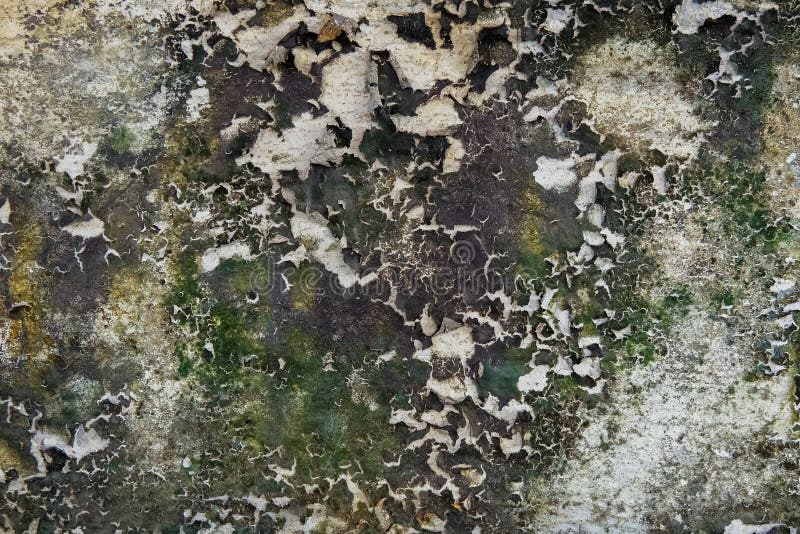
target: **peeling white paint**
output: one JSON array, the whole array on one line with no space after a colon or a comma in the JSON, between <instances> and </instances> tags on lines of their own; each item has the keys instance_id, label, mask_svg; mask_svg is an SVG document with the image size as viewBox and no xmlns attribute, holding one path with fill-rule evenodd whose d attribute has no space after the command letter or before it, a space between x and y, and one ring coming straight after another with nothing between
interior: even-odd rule
<instances>
[{"instance_id":1,"label":"peeling white paint","mask_svg":"<svg viewBox=\"0 0 800 534\"><path fill-rule=\"evenodd\" d=\"M221 262L228 259L239 258L247 261L253 258L249 245L242 242L231 243L208 249L203 253L200 263L203 272L210 272L217 268Z\"/></svg>"}]
</instances>

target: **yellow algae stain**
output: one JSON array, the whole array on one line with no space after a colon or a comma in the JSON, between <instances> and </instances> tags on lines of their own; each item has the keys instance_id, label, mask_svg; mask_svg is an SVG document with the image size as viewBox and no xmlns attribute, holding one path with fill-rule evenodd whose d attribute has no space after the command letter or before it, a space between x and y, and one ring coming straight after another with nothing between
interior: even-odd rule
<instances>
[{"instance_id":1,"label":"yellow algae stain","mask_svg":"<svg viewBox=\"0 0 800 534\"><path fill-rule=\"evenodd\" d=\"M22 458L16 450L4 439L0 439L0 470L6 471L12 468L21 471L24 464Z\"/></svg>"},{"instance_id":2,"label":"yellow algae stain","mask_svg":"<svg viewBox=\"0 0 800 534\"><path fill-rule=\"evenodd\" d=\"M23 217L14 222L17 229L14 235L14 250L13 265L8 282L10 310L5 318L9 323L8 334L9 352L19 357L24 356L36 359L47 358L43 350L53 347L52 339L43 332L42 325L43 304L41 282L41 271L37 260L43 241L42 227L36 222Z\"/></svg>"}]
</instances>

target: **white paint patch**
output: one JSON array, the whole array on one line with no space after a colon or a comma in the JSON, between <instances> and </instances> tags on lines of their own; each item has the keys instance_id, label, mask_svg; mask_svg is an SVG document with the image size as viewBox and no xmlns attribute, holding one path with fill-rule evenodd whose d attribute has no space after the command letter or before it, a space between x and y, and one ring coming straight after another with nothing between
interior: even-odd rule
<instances>
[{"instance_id":1,"label":"white paint patch","mask_svg":"<svg viewBox=\"0 0 800 534\"><path fill-rule=\"evenodd\" d=\"M444 174L456 172L461 169L461 162L466 154L463 144L461 141L452 137L448 137L449 145L445 153L445 157L443 163L443 172Z\"/></svg>"},{"instance_id":2,"label":"white paint patch","mask_svg":"<svg viewBox=\"0 0 800 534\"><path fill-rule=\"evenodd\" d=\"M724 530L724 534L769 534L778 531L777 529L786 526L782 523L773 523L757 525L749 524L744 524L741 520L737 519L729 524ZM795 528L788 528L789 534L797 534L797 529Z\"/></svg>"},{"instance_id":3,"label":"white paint patch","mask_svg":"<svg viewBox=\"0 0 800 534\"><path fill-rule=\"evenodd\" d=\"M95 429L91 428L87 431L84 425L80 425L75 432L72 445L67 444L64 439L57 435L39 431L35 433L30 442L30 452L36 462L38 472L43 473L47 471L47 462L43 453L50 449L57 449L68 457L79 461L89 455L104 449L109 445L110 441L100 436Z\"/></svg>"},{"instance_id":4,"label":"white paint patch","mask_svg":"<svg viewBox=\"0 0 800 534\"><path fill-rule=\"evenodd\" d=\"M654 148L669 156L685 159L694 157L704 141L703 132L711 127L701 120L696 110L701 103L688 100L683 89L677 82L675 63L668 49L661 48L649 41L627 41L613 37L600 46L592 48L579 58L576 68L574 94L586 103L600 133L614 133L627 141L631 148L646 151Z\"/></svg>"},{"instance_id":5,"label":"white paint patch","mask_svg":"<svg viewBox=\"0 0 800 534\"><path fill-rule=\"evenodd\" d=\"M189 2L185 0L98 0L97 5L97 12L103 15L118 13L130 19L140 19L144 21L157 20L161 22L168 22L171 18L180 13L186 13L189 5L196 8L202 15L209 15L208 9L203 9L202 4L208 4L210 0L193 0Z\"/></svg>"},{"instance_id":6,"label":"white paint patch","mask_svg":"<svg viewBox=\"0 0 800 534\"><path fill-rule=\"evenodd\" d=\"M5 224L9 224L11 212L11 207L10 200L6 199L2 206L0 206L0 223Z\"/></svg>"},{"instance_id":7,"label":"white paint patch","mask_svg":"<svg viewBox=\"0 0 800 534\"><path fill-rule=\"evenodd\" d=\"M573 366L573 372L579 376L588 377L597 380L601 375L601 367L599 358L593 357L589 357L584 359L578 364Z\"/></svg>"},{"instance_id":8,"label":"white paint patch","mask_svg":"<svg viewBox=\"0 0 800 534\"><path fill-rule=\"evenodd\" d=\"M384 18L383 12L379 18L369 20L368 24L360 25L354 39L361 47L374 51L387 51L390 55L389 60L396 72L402 85L415 90L428 90L433 88L439 80L458 82L464 80L477 63L477 39L481 29L499 26L504 20L502 16L479 18L476 24L454 24L450 29L451 47L438 46L433 50L419 43L409 42L398 36L396 26Z\"/></svg>"},{"instance_id":9,"label":"white paint patch","mask_svg":"<svg viewBox=\"0 0 800 534\"><path fill-rule=\"evenodd\" d=\"M60 173L66 173L73 179L80 176L85 173L84 165L96 152L98 145L95 143L82 143L82 150L78 153L68 154L57 160L57 164L55 170Z\"/></svg>"},{"instance_id":10,"label":"white paint patch","mask_svg":"<svg viewBox=\"0 0 800 534\"><path fill-rule=\"evenodd\" d=\"M443 404L455 405L465 401L468 398L478 399L478 393L477 386L473 380L468 377L463 377L456 375L440 380L436 379L430 376L426 383L426 387L430 392L435 394Z\"/></svg>"},{"instance_id":11,"label":"white paint patch","mask_svg":"<svg viewBox=\"0 0 800 534\"><path fill-rule=\"evenodd\" d=\"M543 28L550 33L559 34L565 29L573 17L573 9L569 6L561 9L547 8L547 16Z\"/></svg>"},{"instance_id":12,"label":"white paint patch","mask_svg":"<svg viewBox=\"0 0 800 534\"><path fill-rule=\"evenodd\" d=\"M577 182L577 175L574 168L576 162L574 156L564 159L557 159L544 156L537 158L537 170L533 173L535 181L548 190L554 190L558 192L565 192Z\"/></svg>"},{"instance_id":13,"label":"white paint patch","mask_svg":"<svg viewBox=\"0 0 800 534\"><path fill-rule=\"evenodd\" d=\"M539 392L544 390L547 384L547 375L550 370L549 365L537 365L528 373L519 377L517 387L521 392L525 393L533 391Z\"/></svg>"},{"instance_id":14,"label":"white paint patch","mask_svg":"<svg viewBox=\"0 0 800 534\"><path fill-rule=\"evenodd\" d=\"M265 70L280 57L278 42L303 22L313 24L309 19L310 15L302 5L298 5L290 15L272 26L257 25L242 27L248 19L256 15L256 10L242 10L234 16L224 10L219 10L215 16L215 21L222 34L234 41L239 49L240 56L235 64L240 65L246 63L255 70Z\"/></svg>"},{"instance_id":15,"label":"white paint patch","mask_svg":"<svg viewBox=\"0 0 800 534\"><path fill-rule=\"evenodd\" d=\"M324 67L322 73L322 85L320 101L352 131L351 147L358 148L365 132L372 124L371 111L380 105L380 96L378 92L378 70L367 51L358 49L354 52L339 56Z\"/></svg>"},{"instance_id":16,"label":"white paint patch","mask_svg":"<svg viewBox=\"0 0 800 534\"><path fill-rule=\"evenodd\" d=\"M237 159L239 165L250 163L272 176L278 176L281 171L297 170L302 180L307 177L311 164L328 165L339 161L346 149L337 149L334 136L326 127L331 123L328 115L315 118L309 111L293 119L294 126L279 132L271 128L261 129L253 146L247 154Z\"/></svg>"},{"instance_id":17,"label":"white paint patch","mask_svg":"<svg viewBox=\"0 0 800 534\"><path fill-rule=\"evenodd\" d=\"M664 195L667 193L668 185L666 175L666 166L652 166L650 170L653 177L653 188L660 194Z\"/></svg>"},{"instance_id":18,"label":"white paint patch","mask_svg":"<svg viewBox=\"0 0 800 534\"><path fill-rule=\"evenodd\" d=\"M100 451L107 447L110 442L109 439L102 438L94 428L91 428L87 431L84 425L80 425L77 429L73 438L72 453L75 459L79 460L89 455Z\"/></svg>"},{"instance_id":19,"label":"white paint patch","mask_svg":"<svg viewBox=\"0 0 800 534\"><path fill-rule=\"evenodd\" d=\"M210 106L210 96L209 89L205 86L206 82L202 77L198 76L197 81L199 87L190 91L190 95L186 102L187 115L186 122L191 123L195 122L201 119L201 113Z\"/></svg>"},{"instance_id":20,"label":"white paint patch","mask_svg":"<svg viewBox=\"0 0 800 534\"><path fill-rule=\"evenodd\" d=\"M201 260L201 267L203 272L210 272L217 268L221 262L228 259L237 258L250 261L253 257L249 245L242 242L234 242L217 247L207 249L203 254Z\"/></svg>"},{"instance_id":21,"label":"white paint patch","mask_svg":"<svg viewBox=\"0 0 800 534\"><path fill-rule=\"evenodd\" d=\"M770 289L771 292L777 294L779 298L791 294L795 289L796 283L794 280L777 277L773 279L773 283Z\"/></svg>"},{"instance_id":22,"label":"white paint patch","mask_svg":"<svg viewBox=\"0 0 800 534\"><path fill-rule=\"evenodd\" d=\"M61 229L72 235L86 239L90 239L102 236L104 235L105 225L103 221L95 216L89 210L88 215L91 217L87 220L81 220L71 223Z\"/></svg>"},{"instance_id":23,"label":"white paint patch","mask_svg":"<svg viewBox=\"0 0 800 534\"><path fill-rule=\"evenodd\" d=\"M356 20L368 18L384 18L390 15L406 15L421 12L426 8L425 3L419 0L305 0L306 7L311 10L318 13L330 13Z\"/></svg>"},{"instance_id":24,"label":"white paint patch","mask_svg":"<svg viewBox=\"0 0 800 534\"><path fill-rule=\"evenodd\" d=\"M738 22L745 18L755 18L738 11L730 2L719 0L697 3L692 0L683 0L673 16L673 22L677 32L685 34L696 34L704 23L709 20L716 20L726 15L730 15L736 18Z\"/></svg>"},{"instance_id":25,"label":"white paint patch","mask_svg":"<svg viewBox=\"0 0 800 534\"><path fill-rule=\"evenodd\" d=\"M295 239L302 241L308 250L308 256L322 264L325 269L337 275L340 284L346 288L352 287L360 278L353 269L345 263L342 251L342 246L339 240L335 238L328 227L326 218L317 213L306 213L298 212L293 215L290 222L291 231Z\"/></svg>"},{"instance_id":26,"label":"white paint patch","mask_svg":"<svg viewBox=\"0 0 800 534\"><path fill-rule=\"evenodd\" d=\"M462 123L452 99L445 97L432 99L416 109L414 116L395 115L391 117L398 131L415 134L421 136L444 136L449 134Z\"/></svg>"},{"instance_id":27,"label":"white paint patch","mask_svg":"<svg viewBox=\"0 0 800 534\"><path fill-rule=\"evenodd\" d=\"M457 359L466 362L475 354L475 344L472 337L472 329L468 326L463 326L449 331L434 335L431 339L432 343L432 352L436 355L444 359Z\"/></svg>"}]
</instances>

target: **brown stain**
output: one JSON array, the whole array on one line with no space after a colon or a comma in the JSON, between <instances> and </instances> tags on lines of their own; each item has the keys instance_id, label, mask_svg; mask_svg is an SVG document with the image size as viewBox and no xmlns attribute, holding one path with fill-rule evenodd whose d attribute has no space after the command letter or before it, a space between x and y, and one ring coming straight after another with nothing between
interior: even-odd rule
<instances>
[{"instance_id":1,"label":"brown stain","mask_svg":"<svg viewBox=\"0 0 800 534\"><path fill-rule=\"evenodd\" d=\"M343 29L336 21L335 17L328 17L323 24L319 31L318 38L317 40L322 43L331 41L335 39L342 33Z\"/></svg>"},{"instance_id":2,"label":"brown stain","mask_svg":"<svg viewBox=\"0 0 800 534\"><path fill-rule=\"evenodd\" d=\"M422 528L427 529L434 527L439 520L439 517L435 514L429 511L424 511L426 512L421 512L416 515L416 519L419 524Z\"/></svg>"}]
</instances>

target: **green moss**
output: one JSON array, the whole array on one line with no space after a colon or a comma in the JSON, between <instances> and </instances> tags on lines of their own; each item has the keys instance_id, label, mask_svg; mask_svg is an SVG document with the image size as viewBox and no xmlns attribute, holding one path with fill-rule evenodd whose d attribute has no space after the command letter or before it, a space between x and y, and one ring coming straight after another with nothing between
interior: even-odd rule
<instances>
[{"instance_id":1,"label":"green moss","mask_svg":"<svg viewBox=\"0 0 800 534\"><path fill-rule=\"evenodd\" d=\"M659 301L659 308L656 312L660 319L667 320L673 316L684 317L688 314L689 308L693 301L693 297L689 289L683 285L674 289Z\"/></svg>"},{"instance_id":2,"label":"green moss","mask_svg":"<svg viewBox=\"0 0 800 534\"><path fill-rule=\"evenodd\" d=\"M184 378L188 377L194 368L194 364L193 363L186 353L186 343L179 345L176 350L179 363L178 369L178 373L179 377Z\"/></svg>"},{"instance_id":3,"label":"green moss","mask_svg":"<svg viewBox=\"0 0 800 534\"><path fill-rule=\"evenodd\" d=\"M173 272L174 274L166 300L166 304L172 306L176 306L180 308L196 305L203 297L203 292L200 285L199 269L196 261L194 255L186 253L179 256L173 266Z\"/></svg>"},{"instance_id":4,"label":"green moss","mask_svg":"<svg viewBox=\"0 0 800 534\"><path fill-rule=\"evenodd\" d=\"M746 162L732 161L710 163L706 161L685 174L684 193L690 196L703 195L714 199L715 204L721 208L726 217L722 222L724 230L730 235L742 237L744 246L761 246L766 253L773 251L778 243L792 235L792 227L786 222L782 221L771 211L766 186L766 173L763 168Z\"/></svg>"},{"instance_id":5,"label":"green moss","mask_svg":"<svg viewBox=\"0 0 800 534\"><path fill-rule=\"evenodd\" d=\"M307 372L314 373L321 364L324 355L322 343L323 340L309 332L297 327L291 327L287 329L284 355L289 365L293 369L302 374Z\"/></svg>"},{"instance_id":6,"label":"green moss","mask_svg":"<svg viewBox=\"0 0 800 534\"><path fill-rule=\"evenodd\" d=\"M313 476L334 476L340 472L340 466L357 460L367 476L378 476L385 468L383 461L388 451L396 451L385 458L399 454L400 446L388 421L390 399L408 380L401 375L401 362L385 364L379 373L365 375L365 382L359 386L363 399L357 398L346 378L354 371L348 356L336 356L326 338L298 326L288 326L282 335L272 338L256 337L257 332L264 332L262 317L248 309L219 302L210 303L198 277L196 262L188 255L174 266L174 278L168 301L186 312L180 320L198 331L198 336L178 345L178 376L196 376L208 393L235 400L256 396L256 407L232 419L232 425L250 451L281 447L287 458L297 459L299 476L311 484ZM235 287L247 279L248 263L223 261L218 274ZM351 347L358 355L373 348L366 343ZM257 364L273 373L269 374L253 373L250 369ZM325 362L335 357L334 371L325 370ZM310 435L314 444L312 457L308 449ZM284 359L285 367L279 370L278 358ZM388 372L394 379L386 381L383 372Z\"/></svg>"},{"instance_id":7,"label":"green moss","mask_svg":"<svg viewBox=\"0 0 800 534\"><path fill-rule=\"evenodd\" d=\"M399 455L401 447L392 427L388 425L390 400L409 383L408 376L403 376L405 367L399 359L382 365L380 370L364 369L359 381L347 382L354 371L349 356L333 353L326 339L311 331L295 326L286 329L285 335L268 347L254 345L241 321L237 322L227 314L212 310L215 328L225 330L214 340L215 352L223 349L233 354L259 351L272 358L282 357L285 361L285 369L273 375L238 374L242 385L236 398L250 398L252 407L237 415L231 422L238 436L252 452L280 447L287 461L297 460L297 472L300 479L311 484L316 476L335 476L341 472L340 465L357 463L368 478L377 477L386 470L383 461ZM364 358L363 347L355 346L348 348L358 352L353 357L360 365ZM230 381L238 372L228 368L224 378ZM326 370L326 362L332 362L333 370ZM235 365L235 358L230 358L230 364Z\"/></svg>"},{"instance_id":8,"label":"green moss","mask_svg":"<svg viewBox=\"0 0 800 534\"><path fill-rule=\"evenodd\" d=\"M646 331L638 330L626 339L624 345L624 352L629 360L634 360L643 364L649 364L654 360L656 353L656 348Z\"/></svg>"},{"instance_id":9,"label":"green moss","mask_svg":"<svg viewBox=\"0 0 800 534\"><path fill-rule=\"evenodd\" d=\"M214 294L202 280L194 254L187 252L178 257L172 267L172 282L166 298L166 304L173 312L173 320L190 332L196 332L175 347L178 361L178 376L185 378L195 373L202 382L214 390L241 380L243 363L264 368L277 358L267 345L256 340L256 334L272 325L271 316L264 306L251 309L241 307L242 293L251 291L251 277L256 263L237 260L222 261L211 280L216 282L223 281L221 289L234 293L234 298L226 302L215 301ZM193 360L192 354L200 355Z\"/></svg>"},{"instance_id":10,"label":"green moss","mask_svg":"<svg viewBox=\"0 0 800 534\"><path fill-rule=\"evenodd\" d=\"M718 313L722 312L724 307L732 306L738 302L743 298L743 293L741 289L737 288L723 287L725 288L716 288L712 290L709 296L709 300L714 310Z\"/></svg>"},{"instance_id":11,"label":"green moss","mask_svg":"<svg viewBox=\"0 0 800 534\"><path fill-rule=\"evenodd\" d=\"M301 375L290 371L287 388L277 390L266 378L258 410L249 411L242 422L245 438L259 447L282 447L289 458L297 459L298 475L309 482L313 476L334 476L340 472L340 465L357 461L367 477L375 477L384 471L383 460L399 453L400 445L387 421L390 413L386 406L377 402L373 405L354 401L353 392L346 382L344 373L323 370L322 355L309 345L309 335L295 332L286 352L295 371L303 370ZM315 456L308 454L309 445Z\"/></svg>"},{"instance_id":12,"label":"green moss","mask_svg":"<svg viewBox=\"0 0 800 534\"><path fill-rule=\"evenodd\" d=\"M743 381L748 382L754 382L761 379L765 378L768 376L765 372L763 366L760 364L747 371L742 378Z\"/></svg>"},{"instance_id":13,"label":"green moss","mask_svg":"<svg viewBox=\"0 0 800 534\"><path fill-rule=\"evenodd\" d=\"M555 390L564 402L571 402L577 400L587 400L589 396L585 389L581 388L577 381L572 376L568 376L564 377L555 377L553 381L554 387Z\"/></svg>"},{"instance_id":14,"label":"green moss","mask_svg":"<svg viewBox=\"0 0 800 534\"><path fill-rule=\"evenodd\" d=\"M221 287L218 293L225 294L232 294L239 298L253 290L254 286L254 277L260 274L259 269L265 267L265 262L261 262L257 260L227 259L220 263L214 272L214 279L220 282Z\"/></svg>"},{"instance_id":15,"label":"green moss","mask_svg":"<svg viewBox=\"0 0 800 534\"><path fill-rule=\"evenodd\" d=\"M264 346L252 339L251 333L245 327L245 316L241 311L227 306L215 305L210 309L210 321L206 329L206 338L211 344L213 351L203 348L205 359L212 367L216 375L220 372L231 373L237 371L246 357L254 356L263 358L266 354L266 350Z\"/></svg>"},{"instance_id":16,"label":"green moss","mask_svg":"<svg viewBox=\"0 0 800 534\"><path fill-rule=\"evenodd\" d=\"M118 155L123 155L129 153L132 146L136 139L136 137L134 133L124 125L119 125L112 128L111 132L108 139L109 146L112 151Z\"/></svg>"}]
</instances>

